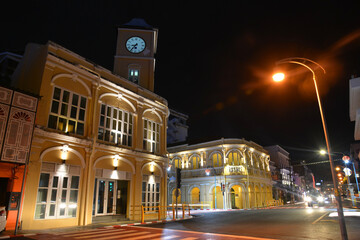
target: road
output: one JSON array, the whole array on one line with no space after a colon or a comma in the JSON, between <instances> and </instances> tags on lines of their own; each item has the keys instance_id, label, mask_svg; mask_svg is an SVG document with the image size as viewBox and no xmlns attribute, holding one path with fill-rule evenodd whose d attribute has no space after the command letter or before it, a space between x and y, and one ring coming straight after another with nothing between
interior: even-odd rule
<instances>
[{"instance_id":1,"label":"road","mask_svg":"<svg viewBox=\"0 0 360 240\"><path fill-rule=\"evenodd\" d=\"M70 240L81 239L100 239L104 240L119 239L151 239L198 240L203 239L222 240L226 239L259 240L277 239L296 240L314 239L319 240L336 240L341 239L337 217L331 217L330 214L336 213L336 208L306 208L302 206L288 208L282 207L272 209L252 210L220 211L193 211L194 218L185 220L154 224L148 224L133 226L119 226L119 225L90 229L63 231L50 231L37 234L30 236L16 237L12 239L36 239L40 240L51 239L66 239ZM358 214L358 216L346 216L345 219L349 240L359 239L360 233L360 211L352 209L344 209L345 215L352 214Z\"/></svg>"},{"instance_id":2,"label":"road","mask_svg":"<svg viewBox=\"0 0 360 240\"><path fill-rule=\"evenodd\" d=\"M192 231L216 233L264 238L284 239L288 240L297 239L332 239L336 240L341 239L339 224L336 217L329 217L329 214L337 211L333 208L307 208L302 207L298 208L276 209L254 210L234 211L197 213L193 219L182 221L151 225L146 225L151 227L182 230L185 231ZM360 233L360 216L356 217L345 217L349 239L359 239ZM352 210L344 210L347 212L351 211L353 213L358 211Z\"/></svg>"}]
</instances>

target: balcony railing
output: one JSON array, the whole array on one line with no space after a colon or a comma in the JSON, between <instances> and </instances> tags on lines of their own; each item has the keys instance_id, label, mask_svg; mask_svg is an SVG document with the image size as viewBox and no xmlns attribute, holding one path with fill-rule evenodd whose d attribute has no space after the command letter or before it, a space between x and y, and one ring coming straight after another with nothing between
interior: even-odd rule
<instances>
[{"instance_id":1,"label":"balcony railing","mask_svg":"<svg viewBox=\"0 0 360 240\"><path fill-rule=\"evenodd\" d=\"M209 168L189 169L182 169L181 174L182 179L187 178L192 178L201 177L214 176L214 169L216 173L216 177L224 174L224 167L215 167L213 168ZM264 170L259 169L249 168L249 176L253 176L267 178L271 178L271 173ZM247 172L245 168L243 169L240 168L237 170L232 169L230 165L229 171L226 172L226 176L237 175L241 175L246 176ZM206 173L205 169L210 169L210 173L208 176Z\"/></svg>"}]
</instances>

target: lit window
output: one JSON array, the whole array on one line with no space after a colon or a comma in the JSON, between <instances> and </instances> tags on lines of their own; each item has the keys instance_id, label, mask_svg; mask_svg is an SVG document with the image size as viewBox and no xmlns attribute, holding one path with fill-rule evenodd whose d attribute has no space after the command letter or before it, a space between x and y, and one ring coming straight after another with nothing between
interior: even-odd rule
<instances>
[{"instance_id":1,"label":"lit window","mask_svg":"<svg viewBox=\"0 0 360 240\"><path fill-rule=\"evenodd\" d=\"M215 167L219 167L223 165L222 162L222 158L220 154L219 153L215 153L212 155L213 165Z\"/></svg>"},{"instance_id":2,"label":"lit window","mask_svg":"<svg viewBox=\"0 0 360 240\"><path fill-rule=\"evenodd\" d=\"M65 170L65 173L55 172L42 172L40 176L40 181L39 181L37 197L35 215L35 219L67 218L76 217L77 207L77 203L79 192L79 180L80 176L72 174L73 175L68 174ZM79 171L80 173L80 168L77 166L68 166L62 165L62 167L70 167Z\"/></svg>"},{"instance_id":3,"label":"lit window","mask_svg":"<svg viewBox=\"0 0 360 240\"><path fill-rule=\"evenodd\" d=\"M147 119L144 119L144 131L143 148L148 151L151 152L155 153L159 153L160 143L160 124Z\"/></svg>"},{"instance_id":4,"label":"lit window","mask_svg":"<svg viewBox=\"0 0 360 240\"><path fill-rule=\"evenodd\" d=\"M181 159L175 159L173 160L175 169L178 168L182 168L182 164Z\"/></svg>"},{"instance_id":5,"label":"lit window","mask_svg":"<svg viewBox=\"0 0 360 240\"><path fill-rule=\"evenodd\" d=\"M102 104L101 106L99 127L98 132L98 139L101 140L113 143L120 145L128 146L132 146L133 119L133 115L131 113L121 110L117 108Z\"/></svg>"},{"instance_id":6,"label":"lit window","mask_svg":"<svg viewBox=\"0 0 360 240\"><path fill-rule=\"evenodd\" d=\"M198 156L192 156L190 160L190 162L193 170L194 169L199 169L200 167L200 157Z\"/></svg>"},{"instance_id":7,"label":"lit window","mask_svg":"<svg viewBox=\"0 0 360 240\"><path fill-rule=\"evenodd\" d=\"M55 86L54 90L51 107L49 116L48 125L49 128L56 129L68 133L74 133L80 135L84 135L85 118L85 114L87 101L86 97L81 96Z\"/></svg>"},{"instance_id":8,"label":"lit window","mask_svg":"<svg viewBox=\"0 0 360 240\"><path fill-rule=\"evenodd\" d=\"M237 152L230 152L228 156L228 160L230 165L236 165L234 166L240 165L240 154Z\"/></svg>"},{"instance_id":9,"label":"lit window","mask_svg":"<svg viewBox=\"0 0 360 240\"><path fill-rule=\"evenodd\" d=\"M128 79L132 82L136 83L137 85L139 82L139 69L134 69L130 68L129 71L128 75Z\"/></svg>"}]
</instances>

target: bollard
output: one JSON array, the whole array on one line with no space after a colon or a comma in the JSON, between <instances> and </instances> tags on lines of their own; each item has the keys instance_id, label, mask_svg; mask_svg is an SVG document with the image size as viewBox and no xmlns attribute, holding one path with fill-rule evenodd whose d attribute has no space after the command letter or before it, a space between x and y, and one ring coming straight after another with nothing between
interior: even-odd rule
<instances>
[{"instance_id":1,"label":"bollard","mask_svg":"<svg viewBox=\"0 0 360 240\"><path fill-rule=\"evenodd\" d=\"M144 224L144 206L141 206L141 223Z\"/></svg>"}]
</instances>

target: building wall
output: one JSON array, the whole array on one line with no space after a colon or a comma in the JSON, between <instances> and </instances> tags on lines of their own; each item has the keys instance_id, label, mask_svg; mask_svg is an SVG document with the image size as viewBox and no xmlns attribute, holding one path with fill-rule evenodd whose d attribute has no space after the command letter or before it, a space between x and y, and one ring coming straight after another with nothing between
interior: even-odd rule
<instances>
[{"instance_id":1,"label":"building wall","mask_svg":"<svg viewBox=\"0 0 360 240\"><path fill-rule=\"evenodd\" d=\"M140 220L140 206L152 203L163 206L166 202L167 183L167 175L165 170L167 166L166 149L166 131L168 111L166 100L151 92L133 84L121 77L112 74L107 70L88 62L84 58L50 41L47 45L29 45L25 54L22 66L31 66L31 71L28 72L29 67L19 68L15 80L19 85L26 86L26 81L38 82L30 89L43 97L39 102L36 124L31 151L25 194L24 209L21 220L23 229L39 229L83 225L90 224L98 215L93 213L93 208L101 209L93 199L101 199L101 183L106 187L105 194L108 198L103 201L103 208L107 199L126 197L126 205L118 205L117 198L108 204L105 215L121 214L116 211L125 208L124 219ZM100 135L99 128L106 129L107 115L102 114L102 104L106 105L106 109L112 109L113 115L109 122L122 124L122 131L112 131L132 138L125 138L132 144L107 140L106 133ZM159 194L156 201L142 201L143 183L156 184ZM146 119L155 129L154 149L144 147L144 142L151 142L148 138L144 139L144 125ZM68 115L63 116L61 112L64 104L65 90L70 93L70 100L76 99L76 94L80 100L68 103ZM75 121L77 125L66 124L51 120L50 116ZM127 185L127 194L113 191L119 189L121 184ZM32 56L38 56L37 50L42 52L43 60L32 61ZM55 89L60 89L62 101L56 99ZM122 111L122 119L113 117L115 110L120 114L118 110ZM125 125L130 126L130 120L132 125L131 133L125 130ZM81 97L86 100L86 108L81 107ZM57 113L52 113L56 107L54 102L60 102ZM105 119L103 128L100 125L102 115ZM84 110L84 119L80 120L81 110ZM125 116L133 117L125 123ZM70 115L76 112L75 119ZM81 128L81 124L85 124L82 132ZM43 74L30 75L35 72ZM55 130L51 122L55 122Z\"/></svg>"},{"instance_id":2,"label":"building wall","mask_svg":"<svg viewBox=\"0 0 360 240\"><path fill-rule=\"evenodd\" d=\"M193 145L185 145L177 147L169 148L171 169L170 172L174 170L179 160L181 171L181 203L201 204L198 207L209 208L250 208L266 206L273 200L272 195L272 184L267 151L257 144L240 139L224 139L216 141ZM173 193L176 186L174 182L169 182L169 202L173 203L174 198ZM198 158L200 162L198 165L194 164L194 158ZM172 176L173 172L168 175ZM216 197L216 206L215 203L215 195Z\"/></svg>"},{"instance_id":3,"label":"building wall","mask_svg":"<svg viewBox=\"0 0 360 240\"><path fill-rule=\"evenodd\" d=\"M353 77L349 82L349 104L350 106L349 111L350 121L351 121L355 122L354 133L354 140L360 140L360 77Z\"/></svg>"},{"instance_id":4,"label":"building wall","mask_svg":"<svg viewBox=\"0 0 360 240\"><path fill-rule=\"evenodd\" d=\"M37 103L37 98L28 94L25 94L8 88L0 87L0 179L1 183L0 190L0 205L6 207L7 215L7 222L6 229L11 230L15 229L18 211L21 211L22 183L26 174L26 163L27 165L30 149L31 139L34 126Z\"/></svg>"},{"instance_id":5,"label":"building wall","mask_svg":"<svg viewBox=\"0 0 360 240\"><path fill-rule=\"evenodd\" d=\"M189 128L186 123L188 116L184 114L175 111L171 109L170 110L170 115L168 120L167 139L167 145L171 144L180 143L186 142L188 134L188 128Z\"/></svg>"}]
</instances>

